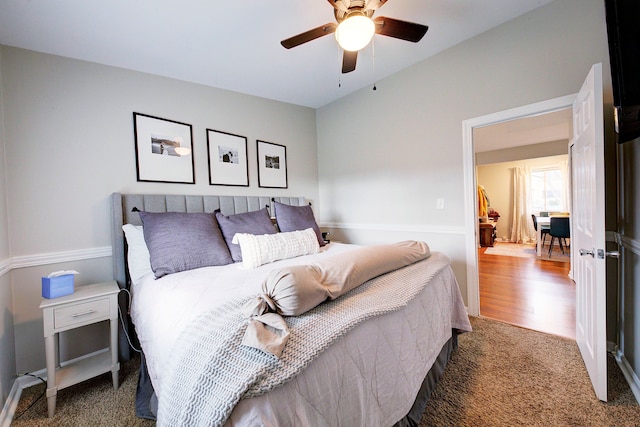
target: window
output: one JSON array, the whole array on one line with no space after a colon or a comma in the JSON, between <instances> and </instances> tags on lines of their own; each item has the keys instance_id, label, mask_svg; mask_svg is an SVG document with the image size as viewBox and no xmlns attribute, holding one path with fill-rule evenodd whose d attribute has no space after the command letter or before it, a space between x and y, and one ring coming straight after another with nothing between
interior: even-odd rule
<instances>
[{"instance_id":1,"label":"window","mask_svg":"<svg viewBox=\"0 0 640 427\"><path fill-rule=\"evenodd\" d=\"M548 211L565 211L563 192L564 194L564 185L560 168L548 168L550 169L534 170L531 173L531 192L532 208L533 212Z\"/></svg>"}]
</instances>

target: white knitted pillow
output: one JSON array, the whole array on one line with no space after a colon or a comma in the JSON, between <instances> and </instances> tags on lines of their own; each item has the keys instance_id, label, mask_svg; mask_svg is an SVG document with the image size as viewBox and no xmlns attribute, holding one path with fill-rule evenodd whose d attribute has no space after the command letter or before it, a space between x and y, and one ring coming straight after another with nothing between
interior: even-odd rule
<instances>
[{"instance_id":1,"label":"white knitted pillow","mask_svg":"<svg viewBox=\"0 0 640 427\"><path fill-rule=\"evenodd\" d=\"M303 230L288 232L283 232L275 234L256 235L244 233L236 233L233 239L233 243L239 244L241 249L243 266L248 269L259 267L261 265L279 260L315 253L319 252L319 244L315 231L311 228Z\"/></svg>"}]
</instances>

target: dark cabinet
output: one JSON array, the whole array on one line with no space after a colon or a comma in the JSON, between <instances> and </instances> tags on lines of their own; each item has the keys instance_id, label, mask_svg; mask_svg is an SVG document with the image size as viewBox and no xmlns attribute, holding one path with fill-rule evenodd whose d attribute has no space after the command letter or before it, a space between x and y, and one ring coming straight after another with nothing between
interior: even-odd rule
<instances>
[{"instance_id":1,"label":"dark cabinet","mask_svg":"<svg viewBox=\"0 0 640 427\"><path fill-rule=\"evenodd\" d=\"M480 241L480 246L485 247L494 246L495 234L495 224L491 223L479 223Z\"/></svg>"}]
</instances>

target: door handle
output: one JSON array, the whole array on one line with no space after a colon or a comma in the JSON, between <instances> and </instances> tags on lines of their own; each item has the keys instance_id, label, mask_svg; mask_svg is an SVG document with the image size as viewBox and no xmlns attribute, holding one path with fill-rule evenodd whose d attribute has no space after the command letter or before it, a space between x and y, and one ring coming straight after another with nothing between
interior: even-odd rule
<instances>
[{"instance_id":1,"label":"door handle","mask_svg":"<svg viewBox=\"0 0 640 427\"><path fill-rule=\"evenodd\" d=\"M619 251L607 251L606 253L605 251L605 256L615 258L619 258L620 254Z\"/></svg>"},{"instance_id":2,"label":"door handle","mask_svg":"<svg viewBox=\"0 0 640 427\"><path fill-rule=\"evenodd\" d=\"M590 255L593 257L595 257L595 250L593 249L589 250L585 249L580 249L579 252L581 256Z\"/></svg>"}]
</instances>

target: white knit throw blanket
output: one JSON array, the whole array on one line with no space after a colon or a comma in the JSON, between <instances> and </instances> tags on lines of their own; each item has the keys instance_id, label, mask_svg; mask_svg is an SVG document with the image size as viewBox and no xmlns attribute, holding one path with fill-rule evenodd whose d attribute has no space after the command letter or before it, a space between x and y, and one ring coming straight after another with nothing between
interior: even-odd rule
<instances>
[{"instance_id":1,"label":"white knit throw blanket","mask_svg":"<svg viewBox=\"0 0 640 427\"><path fill-rule=\"evenodd\" d=\"M186 328L174 346L167 372L168 377L159 400L157 426L221 426L228 418L240 398L257 396L264 393L294 377L332 343L358 324L372 317L396 310L406 305L428 284L429 280L449 264L450 260L446 255L434 252L430 258L370 280L337 299L323 303L300 316L285 318L292 334L280 359L256 349L240 345L248 321L241 315L243 300L227 303L217 310L202 315Z\"/></svg>"}]
</instances>

